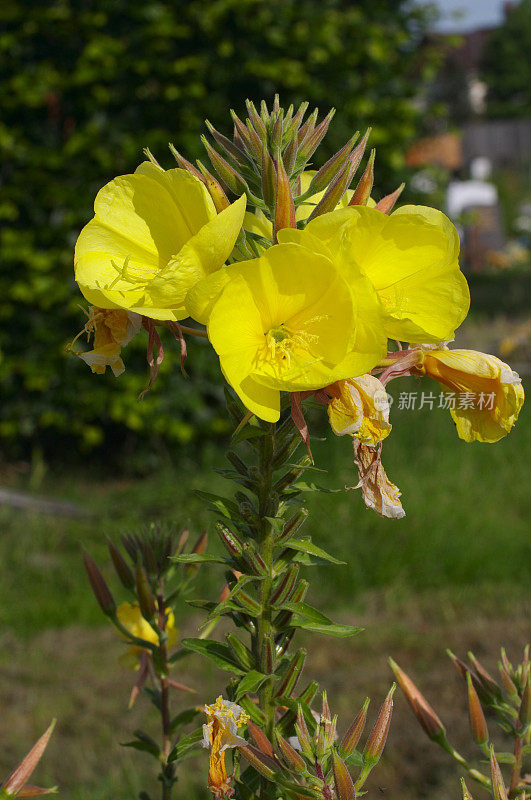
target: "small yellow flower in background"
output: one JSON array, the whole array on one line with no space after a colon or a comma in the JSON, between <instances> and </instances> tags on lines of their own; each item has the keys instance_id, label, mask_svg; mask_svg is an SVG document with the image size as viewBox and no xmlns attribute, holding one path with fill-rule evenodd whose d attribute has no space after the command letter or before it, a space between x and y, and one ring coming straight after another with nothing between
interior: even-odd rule
<instances>
[{"instance_id":1,"label":"small yellow flower in background","mask_svg":"<svg viewBox=\"0 0 531 800\"><path fill-rule=\"evenodd\" d=\"M401 493L397 486L390 482L380 459L380 455L377 448L363 444L358 440L354 440L354 458L359 471L359 483L355 488L361 488L365 505L383 517L398 519L405 517L405 512L400 501Z\"/></svg>"},{"instance_id":2,"label":"small yellow flower in background","mask_svg":"<svg viewBox=\"0 0 531 800\"><path fill-rule=\"evenodd\" d=\"M203 725L203 735L202 746L210 749L210 756L208 780L210 789L215 798L226 798L232 794L230 779L227 775L225 760L225 750L247 744L245 739L237 735L237 730L249 721L249 716L235 703L225 700L220 695L214 704L205 706L204 711L209 721Z\"/></svg>"},{"instance_id":3,"label":"small yellow flower in background","mask_svg":"<svg viewBox=\"0 0 531 800\"><path fill-rule=\"evenodd\" d=\"M95 199L95 216L81 231L75 250L75 275L82 292L90 303L103 308L123 308L160 320L178 320L188 316L184 304L187 292L197 281L220 268L231 254L242 224L246 201L244 195L218 215L206 187L194 176L182 169L164 170L150 162L143 162L133 174L120 176L102 188Z\"/></svg>"},{"instance_id":4,"label":"small yellow flower in background","mask_svg":"<svg viewBox=\"0 0 531 800\"><path fill-rule=\"evenodd\" d=\"M88 337L93 334L93 345L92 350L84 352L73 351L90 366L93 373L104 374L107 366L111 368L115 376L119 376L125 369L121 356L121 349L128 344L139 331L142 325L142 317L137 314L119 309L111 310L91 306L88 310L88 320L79 336L86 332ZM71 349L78 336L76 338L70 347Z\"/></svg>"},{"instance_id":5,"label":"small yellow flower in background","mask_svg":"<svg viewBox=\"0 0 531 800\"><path fill-rule=\"evenodd\" d=\"M511 369L509 365L492 355L469 350L430 349L423 352L421 365L417 371L434 379L454 392L461 395L450 412L456 424L459 437L468 442L477 441L493 443L499 440L509 433L516 421L524 401L524 392L519 375ZM468 394L470 402L464 402Z\"/></svg>"},{"instance_id":6,"label":"small yellow flower in background","mask_svg":"<svg viewBox=\"0 0 531 800\"><path fill-rule=\"evenodd\" d=\"M458 265L459 241L456 229L444 214L432 208L421 206L404 206L388 215L368 206L353 206L324 214L311 221L303 231L285 229L279 233L279 241L296 241L301 243L311 234L332 252L335 263L342 263L346 276L353 263L366 274L376 290L385 311L385 330L388 337L402 341L436 343L453 338L455 329L461 324L468 311L470 301L468 285Z\"/></svg>"},{"instance_id":7,"label":"small yellow flower in background","mask_svg":"<svg viewBox=\"0 0 531 800\"><path fill-rule=\"evenodd\" d=\"M381 382L372 375L363 375L358 377L337 382L327 387L326 392L332 397L328 406L328 413L330 424L335 434L339 436L348 435L358 438L363 444L374 445L378 443L388 436L392 427L389 421L390 408L385 389Z\"/></svg>"},{"instance_id":8,"label":"small yellow flower in background","mask_svg":"<svg viewBox=\"0 0 531 800\"><path fill-rule=\"evenodd\" d=\"M158 646L159 640L157 633L142 615L138 603L134 603L124 602L117 607L117 617L124 627L130 632L132 636L143 639ZM133 669L138 668L140 658L145 651L141 646L132 645L124 656L121 657L120 662L125 666ZM175 619L172 609L166 608L166 632L168 636L168 646L171 647L177 641L177 630L175 626Z\"/></svg>"},{"instance_id":9,"label":"small yellow flower in background","mask_svg":"<svg viewBox=\"0 0 531 800\"><path fill-rule=\"evenodd\" d=\"M346 377L362 374L373 368L387 351L387 339L384 331L380 304L369 280L353 267L348 282L317 241L310 237L306 248L298 244L283 244L271 247L260 258L226 267L198 284L188 295L188 310L194 318L206 323L209 338L220 359L221 368L226 379L233 387L246 407L260 418L273 422L279 419L280 391L301 391L321 388Z\"/></svg>"}]
</instances>

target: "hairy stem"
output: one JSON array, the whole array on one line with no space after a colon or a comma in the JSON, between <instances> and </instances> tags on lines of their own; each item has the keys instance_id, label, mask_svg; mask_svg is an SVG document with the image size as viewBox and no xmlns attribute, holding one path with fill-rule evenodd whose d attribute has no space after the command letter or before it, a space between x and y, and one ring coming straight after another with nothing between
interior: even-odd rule
<instances>
[{"instance_id":1,"label":"hairy stem","mask_svg":"<svg viewBox=\"0 0 531 800\"><path fill-rule=\"evenodd\" d=\"M171 750L171 737L170 730L171 724L170 701L170 693L168 677L168 670L169 668L167 647L165 643L160 643L159 650L161 660L162 670L159 676L161 696L162 753L161 763L162 763L161 773L162 781L162 800L171 800L174 771L173 765L167 763ZM159 627L164 631L166 622L165 613L165 602L162 592L157 598L159 622Z\"/></svg>"}]
</instances>

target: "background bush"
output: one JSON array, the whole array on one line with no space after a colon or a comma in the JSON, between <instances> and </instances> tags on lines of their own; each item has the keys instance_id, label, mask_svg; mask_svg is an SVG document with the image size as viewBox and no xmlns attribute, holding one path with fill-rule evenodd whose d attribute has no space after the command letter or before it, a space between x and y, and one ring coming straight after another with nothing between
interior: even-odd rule
<instances>
[{"instance_id":1,"label":"background bush","mask_svg":"<svg viewBox=\"0 0 531 800\"><path fill-rule=\"evenodd\" d=\"M119 451L132 436L184 441L223 428L219 402L207 378L215 364L211 352L192 343L194 383L183 381L176 366L177 346L169 346L161 380L141 404L136 399L146 382L145 339L131 346L126 354L127 372L119 379L92 376L84 363L66 354L63 347L82 326L84 317L78 307L82 300L72 279L72 249L79 230L92 215L92 201L98 189L116 174L131 172L142 158L142 146L149 146L167 168L173 164L165 145L171 140L191 157L199 155L198 135L206 117L227 132L230 106L242 111L244 98L269 98L278 90L285 105L307 99L326 112L331 105L339 109L321 158L342 145L355 129L373 125L372 143L378 147L377 195L396 187L406 143L414 137L420 112L412 101L435 56L420 46L426 23L426 11L396 0L218 0L177 1L99 0L4 0L0 6L0 91L3 106L0 124L0 256L1 260L0 361L1 398L0 438L10 454L26 452L31 446L89 449L113 438Z\"/></svg>"}]
</instances>

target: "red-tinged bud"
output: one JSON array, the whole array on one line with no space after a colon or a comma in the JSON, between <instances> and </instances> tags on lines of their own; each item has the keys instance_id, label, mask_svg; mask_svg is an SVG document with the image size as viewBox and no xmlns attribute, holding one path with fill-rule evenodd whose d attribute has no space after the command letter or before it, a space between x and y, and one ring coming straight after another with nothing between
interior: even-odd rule
<instances>
[{"instance_id":1,"label":"red-tinged bud","mask_svg":"<svg viewBox=\"0 0 531 800\"><path fill-rule=\"evenodd\" d=\"M236 141L236 137L234 137L234 142L237 146L241 146L251 159L253 159L253 149L248 128L231 108L230 112L234 123L235 129L238 135L239 142Z\"/></svg>"},{"instance_id":2,"label":"red-tinged bud","mask_svg":"<svg viewBox=\"0 0 531 800\"><path fill-rule=\"evenodd\" d=\"M370 763L372 767L379 761L385 746L389 730L393 707L393 695L397 684L393 684L381 707L378 717L365 746L364 753L364 759L365 763Z\"/></svg>"},{"instance_id":3,"label":"red-tinged bud","mask_svg":"<svg viewBox=\"0 0 531 800\"><path fill-rule=\"evenodd\" d=\"M297 158L298 148L297 138L295 137L289 140L289 142L285 149L283 155L283 159L288 176L292 177L291 176L293 172ZM300 177L298 180L300 181Z\"/></svg>"},{"instance_id":4,"label":"red-tinged bud","mask_svg":"<svg viewBox=\"0 0 531 800\"><path fill-rule=\"evenodd\" d=\"M331 121L335 113L335 109L332 109L323 120L310 134L305 137L299 148L298 159L297 159L300 164L306 163L311 157L324 138L328 130Z\"/></svg>"},{"instance_id":5,"label":"red-tinged bud","mask_svg":"<svg viewBox=\"0 0 531 800\"><path fill-rule=\"evenodd\" d=\"M300 529L308 517L308 513L307 509L303 508L289 520L277 540L277 544L280 545L297 534Z\"/></svg>"},{"instance_id":6,"label":"red-tinged bud","mask_svg":"<svg viewBox=\"0 0 531 800\"><path fill-rule=\"evenodd\" d=\"M338 754L334 751L332 751L332 764L334 780L334 783L338 800L355 800L356 796L356 793L353 781L345 764Z\"/></svg>"},{"instance_id":7,"label":"red-tinged bud","mask_svg":"<svg viewBox=\"0 0 531 800\"><path fill-rule=\"evenodd\" d=\"M234 557L242 556L243 550L243 544L234 533L227 528L223 523L219 521L215 523L215 529L221 541L230 554Z\"/></svg>"},{"instance_id":8,"label":"red-tinged bud","mask_svg":"<svg viewBox=\"0 0 531 800\"><path fill-rule=\"evenodd\" d=\"M189 172L193 175L199 180L203 183L205 183L205 180L200 171L192 164L183 157L176 149L171 142L168 146L172 154L178 163L180 168L185 170Z\"/></svg>"},{"instance_id":9,"label":"red-tinged bud","mask_svg":"<svg viewBox=\"0 0 531 800\"><path fill-rule=\"evenodd\" d=\"M509 675L512 675L513 671L513 667L511 663L509 661L506 653L505 648L501 647L501 660L503 665L505 669Z\"/></svg>"},{"instance_id":10,"label":"red-tinged bud","mask_svg":"<svg viewBox=\"0 0 531 800\"><path fill-rule=\"evenodd\" d=\"M274 643L275 642L268 638L264 642L262 648L261 671L267 674L271 674L274 672L276 664L276 651Z\"/></svg>"},{"instance_id":11,"label":"red-tinged bud","mask_svg":"<svg viewBox=\"0 0 531 800\"><path fill-rule=\"evenodd\" d=\"M230 203L221 185L211 173L205 167L200 160L197 160L198 167L205 180L205 184L214 203L217 213L219 213L229 207Z\"/></svg>"},{"instance_id":12,"label":"red-tinged bud","mask_svg":"<svg viewBox=\"0 0 531 800\"><path fill-rule=\"evenodd\" d=\"M280 109L280 105L279 94L275 93L274 97L273 106L272 111L273 109L273 113L278 113Z\"/></svg>"},{"instance_id":13,"label":"red-tinged bud","mask_svg":"<svg viewBox=\"0 0 531 800\"><path fill-rule=\"evenodd\" d=\"M349 187L360 161L366 143L363 140L350 156L347 162L340 173L331 184L320 201L314 208L308 219L311 220L323 214L334 210L345 192ZM358 155L358 150L362 153Z\"/></svg>"},{"instance_id":14,"label":"red-tinged bud","mask_svg":"<svg viewBox=\"0 0 531 800\"><path fill-rule=\"evenodd\" d=\"M275 166L277 175L275 207L274 232L274 239L276 242L276 237L279 230L286 228L295 228L296 226L294 202L289 181L282 159L282 155L278 153Z\"/></svg>"},{"instance_id":15,"label":"red-tinged bud","mask_svg":"<svg viewBox=\"0 0 531 800\"><path fill-rule=\"evenodd\" d=\"M271 603L274 605L280 605L289 599L295 588L299 573L299 568L298 564L292 564L288 569L278 584L271 597Z\"/></svg>"},{"instance_id":16,"label":"red-tinged bud","mask_svg":"<svg viewBox=\"0 0 531 800\"><path fill-rule=\"evenodd\" d=\"M344 146L323 165L313 177L306 194L311 195L324 190L338 174L348 159L359 134L357 132Z\"/></svg>"},{"instance_id":17,"label":"red-tinged bud","mask_svg":"<svg viewBox=\"0 0 531 800\"><path fill-rule=\"evenodd\" d=\"M508 796L507 791L499 765L494 752L494 748L491 745L490 750L490 768L492 785L492 789L494 800L508 800Z\"/></svg>"},{"instance_id":18,"label":"red-tinged bud","mask_svg":"<svg viewBox=\"0 0 531 800\"><path fill-rule=\"evenodd\" d=\"M249 541L244 543L243 548L243 557L250 568L253 574L263 576L267 574L268 570L264 560L251 541Z\"/></svg>"},{"instance_id":19,"label":"red-tinged bud","mask_svg":"<svg viewBox=\"0 0 531 800\"><path fill-rule=\"evenodd\" d=\"M263 754L274 760L275 756L273 746L263 731L254 723L250 721L247 724L247 728L257 749Z\"/></svg>"},{"instance_id":20,"label":"red-tinged bud","mask_svg":"<svg viewBox=\"0 0 531 800\"><path fill-rule=\"evenodd\" d=\"M239 591L238 594L237 599L240 605L252 615L255 616L259 614L261 610L260 604L253 599L253 598L243 591Z\"/></svg>"},{"instance_id":21,"label":"red-tinged bud","mask_svg":"<svg viewBox=\"0 0 531 800\"><path fill-rule=\"evenodd\" d=\"M478 695L473 685L470 673L467 676L468 701L469 719L473 738L476 744L483 745L488 741L489 737L486 721L479 699Z\"/></svg>"},{"instance_id":22,"label":"red-tinged bud","mask_svg":"<svg viewBox=\"0 0 531 800\"><path fill-rule=\"evenodd\" d=\"M374 166L376 151L374 148L370 154L366 168L357 186L349 203L349 206L362 205L367 205L371 195L374 181Z\"/></svg>"},{"instance_id":23,"label":"red-tinged bud","mask_svg":"<svg viewBox=\"0 0 531 800\"><path fill-rule=\"evenodd\" d=\"M299 145L314 131L318 115L318 108L315 108L313 112L299 129L298 132L298 141Z\"/></svg>"},{"instance_id":24,"label":"red-tinged bud","mask_svg":"<svg viewBox=\"0 0 531 800\"><path fill-rule=\"evenodd\" d=\"M189 530L185 528L180 535L175 553L176 555L180 554L183 550L186 543L189 537Z\"/></svg>"},{"instance_id":25,"label":"red-tinged bud","mask_svg":"<svg viewBox=\"0 0 531 800\"><path fill-rule=\"evenodd\" d=\"M251 122L258 135L263 142L267 140L267 131L264 123L257 111L257 110L253 102L249 100L246 100L246 106L249 116Z\"/></svg>"},{"instance_id":26,"label":"red-tinged bud","mask_svg":"<svg viewBox=\"0 0 531 800\"><path fill-rule=\"evenodd\" d=\"M271 147L274 153L280 150L282 146L283 130L283 114L279 112L272 127L270 141L271 139Z\"/></svg>"},{"instance_id":27,"label":"red-tinged bud","mask_svg":"<svg viewBox=\"0 0 531 800\"><path fill-rule=\"evenodd\" d=\"M255 669L256 666L254 657L252 653L241 641L234 633L231 632L226 635L226 640L229 647L236 660L241 667L246 670Z\"/></svg>"},{"instance_id":28,"label":"red-tinged bud","mask_svg":"<svg viewBox=\"0 0 531 800\"><path fill-rule=\"evenodd\" d=\"M83 558L85 567L93 593L103 612L106 616L113 617L116 611L116 604L109 588L99 568L92 558L87 553L83 553Z\"/></svg>"},{"instance_id":29,"label":"red-tinged bud","mask_svg":"<svg viewBox=\"0 0 531 800\"><path fill-rule=\"evenodd\" d=\"M218 153L214 149L208 141L205 136L201 136L201 140L206 150L212 165L222 180L233 193L240 195L248 191L248 185L242 176Z\"/></svg>"},{"instance_id":30,"label":"red-tinged bud","mask_svg":"<svg viewBox=\"0 0 531 800\"><path fill-rule=\"evenodd\" d=\"M262 193L264 200L269 207L273 208L275 201L277 180L277 176L273 160L265 143L264 143L262 152L261 169L261 177Z\"/></svg>"},{"instance_id":31,"label":"red-tinged bud","mask_svg":"<svg viewBox=\"0 0 531 800\"><path fill-rule=\"evenodd\" d=\"M527 676L524 687L522 697L519 713L519 719L522 726L526 728L531 725L531 674L529 669L529 665L527 665Z\"/></svg>"},{"instance_id":32,"label":"red-tinged bud","mask_svg":"<svg viewBox=\"0 0 531 800\"><path fill-rule=\"evenodd\" d=\"M405 187L405 183L402 183L394 192L386 196L379 201L375 208L385 214L389 214L392 210Z\"/></svg>"},{"instance_id":33,"label":"red-tinged bud","mask_svg":"<svg viewBox=\"0 0 531 800\"><path fill-rule=\"evenodd\" d=\"M429 738L436 741L445 736L445 729L440 719L413 682L405 672L392 659L388 659L396 679L416 717L421 726Z\"/></svg>"},{"instance_id":34,"label":"red-tinged bud","mask_svg":"<svg viewBox=\"0 0 531 800\"><path fill-rule=\"evenodd\" d=\"M129 700L128 708L130 711L139 695L142 688L146 681L149 674L148 657L146 652L142 652L140 660L140 665L137 679L135 684L132 689Z\"/></svg>"},{"instance_id":35,"label":"red-tinged bud","mask_svg":"<svg viewBox=\"0 0 531 800\"><path fill-rule=\"evenodd\" d=\"M298 131L301 125L309 105L309 102L305 101L299 106L292 120L292 126L294 131Z\"/></svg>"},{"instance_id":36,"label":"red-tinged bud","mask_svg":"<svg viewBox=\"0 0 531 800\"><path fill-rule=\"evenodd\" d=\"M33 747L13 771L9 775L0 787L0 796L11 797L20 796L20 794L39 762L47 746L55 725L55 719L43 735L39 739Z\"/></svg>"},{"instance_id":37,"label":"red-tinged bud","mask_svg":"<svg viewBox=\"0 0 531 800\"><path fill-rule=\"evenodd\" d=\"M462 800L474 800L469 791L463 778L461 778L462 796Z\"/></svg>"},{"instance_id":38,"label":"red-tinged bud","mask_svg":"<svg viewBox=\"0 0 531 800\"><path fill-rule=\"evenodd\" d=\"M306 764L304 760L296 750L283 738L277 730L276 735L277 744L282 755L288 767L302 773L306 768Z\"/></svg>"},{"instance_id":39,"label":"red-tinged bud","mask_svg":"<svg viewBox=\"0 0 531 800\"><path fill-rule=\"evenodd\" d=\"M275 693L275 697L290 697L295 688L302 673L307 655L307 651L301 647L294 656L285 675Z\"/></svg>"},{"instance_id":40,"label":"red-tinged bud","mask_svg":"<svg viewBox=\"0 0 531 800\"><path fill-rule=\"evenodd\" d=\"M255 129L252 124L250 120L246 120L246 124L249 134L249 140L253 156L256 162L260 163L261 159L262 149L263 143Z\"/></svg>"},{"instance_id":41,"label":"red-tinged bud","mask_svg":"<svg viewBox=\"0 0 531 800\"><path fill-rule=\"evenodd\" d=\"M355 718L351 725L345 734L340 744L339 751L342 756L347 757L354 751L362 734L366 723L368 706L369 706L370 700L367 696L362 708Z\"/></svg>"},{"instance_id":42,"label":"red-tinged bud","mask_svg":"<svg viewBox=\"0 0 531 800\"><path fill-rule=\"evenodd\" d=\"M498 665L502 682L506 691L509 695L516 696L518 695L518 690L516 686L511 677L507 671L503 663L501 661Z\"/></svg>"},{"instance_id":43,"label":"red-tinged bud","mask_svg":"<svg viewBox=\"0 0 531 800\"><path fill-rule=\"evenodd\" d=\"M135 584L135 580L132 572L127 563L123 557L121 552L118 548L112 541L108 540L108 548L111 559L117 575L125 589L130 591L134 590Z\"/></svg>"},{"instance_id":44,"label":"red-tinged bud","mask_svg":"<svg viewBox=\"0 0 531 800\"><path fill-rule=\"evenodd\" d=\"M296 733L302 752L308 759L313 761L314 757L314 750L313 743L306 724L301 706L299 705L297 713L297 720L295 726Z\"/></svg>"},{"instance_id":45,"label":"red-tinged bud","mask_svg":"<svg viewBox=\"0 0 531 800\"><path fill-rule=\"evenodd\" d=\"M230 590L227 582L225 582L222 587L217 599L217 604L219 604L226 601L228 598L230 594Z\"/></svg>"},{"instance_id":46,"label":"red-tinged bud","mask_svg":"<svg viewBox=\"0 0 531 800\"><path fill-rule=\"evenodd\" d=\"M205 123L210 133L219 146L224 150L226 154L232 158L239 166L244 168L252 166L252 162L244 151L236 145L229 139L215 129L207 119Z\"/></svg>"},{"instance_id":47,"label":"red-tinged bud","mask_svg":"<svg viewBox=\"0 0 531 800\"><path fill-rule=\"evenodd\" d=\"M270 117L268 109L265 100L261 100L260 109L260 114L261 118L264 123L264 124L268 122Z\"/></svg>"},{"instance_id":48,"label":"red-tinged bud","mask_svg":"<svg viewBox=\"0 0 531 800\"><path fill-rule=\"evenodd\" d=\"M238 750L259 773L270 780L275 778L275 774L278 768L276 762L269 758L251 745L246 745L244 746L239 746Z\"/></svg>"},{"instance_id":49,"label":"red-tinged bud","mask_svg":"<svg viewBox=\"0 0 531 800\"><path fill-rule=\"evenodd\" d=\"M140 610L143 617L147 620L152 620L155 615L156 609L155 599L149 583L145 569L140 562L137 565L135 578L136 590L136 594Z\"/></svg>"},{"instance_id":50,"label":"red-tinged bud","mask_svg":"<svg viewBox=\"0 0 531 800\"><path fill-rule=\"evenodd\" d=\"M480 683L487 694L499 698L501 697L501 692L500 688L494 679L480 663L475 657L472 652L468 652L468 656L476 671Z\"/></svg>"}]
</instances>

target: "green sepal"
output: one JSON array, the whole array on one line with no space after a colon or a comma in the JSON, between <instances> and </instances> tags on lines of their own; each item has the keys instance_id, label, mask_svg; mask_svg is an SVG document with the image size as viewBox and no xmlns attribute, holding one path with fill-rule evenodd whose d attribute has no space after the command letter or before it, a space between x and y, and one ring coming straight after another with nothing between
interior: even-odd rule
<instances>
[{"instance_id":1,"label":"green sepal","mask_svg":"<svg viewBox=\"0 0 531 800\"><path fill-rule=\"evenodd\" d=\"M238 666L228 646L218 642L194 638L182 639L182 646L191 651L199 654L211 660L222 670L238 675L246 675L245 671Z\"/></svg>"}]
</instances>

